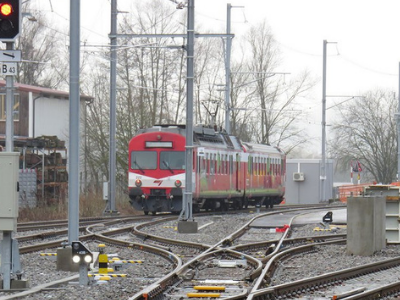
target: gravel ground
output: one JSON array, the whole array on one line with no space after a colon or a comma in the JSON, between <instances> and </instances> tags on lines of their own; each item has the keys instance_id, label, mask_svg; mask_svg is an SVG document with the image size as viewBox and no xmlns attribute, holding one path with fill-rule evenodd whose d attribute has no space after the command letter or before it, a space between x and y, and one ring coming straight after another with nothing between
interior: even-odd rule
<instances>
[{"instance_id":1,"label":"gravel ground","mask_svg":"<svg viewBox=\"0 0 400 300\"><path fill-rule=\"evenodd\" d=\"M319 251L312 253L301 254L282 262L275 273L275 275L272 279L272 285L276 285L298 280L344 269L357 266L384 260L390 258L400 256L400 246L396 245L390 245L386 248L378 252L371 256L366 256L350 255L346 253L346 245L333 245L329 246L324 246L316 247Z\"/></svg>"},{"instance_id":2,"label":"gravel ground","mask_svg":"<svg viewBox=\"0 0 400 300\"><path fill-rule=\"evenodd\" d=\"M193 234L182 234L177 231L178 222L174 221L166 222L159 226L148 227L140 230L153 235L164 236L174 239L209 245L213 245L222 239L240 228L256 216L256 214L246 213L240 214L230 215L232 214L214 216L200 217L194 220L194 221L198 223L198 232Z\"/></svg>"},{"instance_id":3,"label":"gravel ground","mask_svg":"<svg viewBox=\"0 0 400 300\"><path fill-rule=\"evenodd\" d=\"M127 278L114 278L105 284L93 284L83 287L77 284L60 286L57 290L49 290L23 299L84 299L95 299L99 300L112 299L127 299L142 288L172 270L172 265L164 259L141 252L137 250L107 246L106 253L117 253L123 259L142 259L150 263L130 265L120 272L129 274ZM400 246L390 246L369 257L361 257L346 254L346 246L331 246L329 247L321 247L318 252L299 256L282 263L273 280L274 285L345 268L352 265L360 265L400 255ZM180 234L176 231L177 221L171 222L144 230L149 233L176 239L211 245L238 229L256 215L254 214L241 214L239 215L230 215L203 217L197 219L199 231L195 234ZM78 274L71 272L56 271L56 262L54 258L48 257L41 257L36 254L20 255L24 273L23 279L28 279L33 287L44 283ZM313 235L339 234L346 233L345 229L339 227L335 230L325 231L313 231L321 224L311 224L305 226L294 227L291 237L297 237ZM261 229L252 230L251 235L256 239L261 236L264 238L268 237L268 232L264 237ZM90 250L96 251L98 243L88 243ZM6 297L9 293L0 292L0 300L7 299ZM55 252L54 248L47 252ZM251 240L251 238L244 238L244 240Z\"/></svg>"},{"instance_id":4,"label":"gravel ground","mask_svg":"<svg viewBox=\"0 0 400 300\"><path fill-rule=\"evenodd\" d=\"M86 300L99 299L127 299L128 295L132 295L163 276L173 270L172 264L164 258L138 250L126 248L119 248L110 246L106 246L105 251L110 254L112 253L117 254L121 260L143 260L143 264L126 264L119 274L128 274L127 278L113 278L105 284L96 284L94 280L89 286L82 287L78 284L61 285L57 290L51 290L28 296L26 299L40 300L45 299L81 299ZM78 274L74 272L60 271L56 271L56 258L50 256L42 257L35 253L21 255L21 262L24 272L23 279L29 279L31 288L33 287ZM91 242L86 244L88 248L93 250L98 248L98 243ZM2 296L11 295L8 293L0 293L0 300ZM47 253L55 252L57 249L48 249ZM79 276L74 282L79 284Z\"/></svg>"}]
</instances>

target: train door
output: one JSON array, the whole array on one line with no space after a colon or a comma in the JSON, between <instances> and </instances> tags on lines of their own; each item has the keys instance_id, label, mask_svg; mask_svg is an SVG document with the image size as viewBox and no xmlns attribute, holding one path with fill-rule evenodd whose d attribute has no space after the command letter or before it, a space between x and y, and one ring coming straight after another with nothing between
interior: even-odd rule
<instances>
[{"instance_id":1,"label":"train door","mask_svg":"<svg viewBox=\"0 0 400 300\"><path fill-rule=\"evenodd\" d=\"M248 157L247 165L246 182L246 191L252 190L253 186L253 158L250 154Z\"/></svg>"},{"instance_id":2,"label":"train door","mask_svg":"<svg viewBox=\"0 0 400 300\"><path fill-rule=\"evenodd\" d=\"M236 191L236 180L235 176L236 172L235 171L235 167L233 161L233 157L230 153L228 157L229 161L228 170L227 169L229 180L229 189L231 192L234 188Z\"/></svg>"},{"instance_id":3,"label":"train door","mask_svg":"<svg viewBox=\"0 0 400 300\"><path fill-rule=\"evenodd\" d=\"M240 156L238 152L236 155L236 160L234 166L236 167L234 167L235 187L236 191L240 191L240 184L239 186L240 178Z\"/></svg>"}]
</instances>

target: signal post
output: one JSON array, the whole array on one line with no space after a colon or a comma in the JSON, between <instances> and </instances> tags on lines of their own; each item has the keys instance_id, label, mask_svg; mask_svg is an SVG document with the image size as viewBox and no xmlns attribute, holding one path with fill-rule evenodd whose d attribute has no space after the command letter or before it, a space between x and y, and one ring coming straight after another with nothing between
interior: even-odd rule
<instances>
[{"instance_id":1,"label":"signal post","mask_svg":"<svg viewBox=\"0 0 400 300\"><path fill-rule=\"evenodd\" d=\"M21 19L21 0L10 0L0 1L0 41L6 44L6 50L0 51L0 74L5 75L6 83L6 144L5 151L10 153L3 153L6 155L16 155L16 161L18 161L19 154L11 153L14 149L13 138L14 131L13 120L14 84L14 77L17 73L17 63L21 61L21 57L20 52L14 50L14 41L20 35ZM1 242L1 272L3 280L2 285L2 290L8 290L12 288L27 288L27 282L21 281L22 270L20 265L18 243L12 238L12 234L16 229L16 221L18 214L18 191L17 186L18 176L18 162L10 163L8 163L4 166L11 166L12 170L16 175L7 189L11 191L0 200L0 205L5 208L0 216L0 229L3 233L3 239ZM17 280L14 279L13 284L11 284L11 274L17 275ZM6 175L3 179L7 179ZM20 282L24 284L17 284Z\"/></svg>"}]
</instances>

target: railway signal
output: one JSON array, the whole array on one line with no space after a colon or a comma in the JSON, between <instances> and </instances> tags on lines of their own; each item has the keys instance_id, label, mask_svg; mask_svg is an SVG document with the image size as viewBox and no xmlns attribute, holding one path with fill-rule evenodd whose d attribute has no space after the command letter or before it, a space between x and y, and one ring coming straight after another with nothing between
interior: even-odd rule
<instances>
[{"instance_id":1,"label":"railway signal","mask_svg":"<svg viewBox=\"0 0 400 300\"><path fill-rule=\"evenodd\" d=\"M88 276L88 266L93 260L93 256L92 252L85 247L80 241L76 241L71 243L72 251L72 259L74 263L79 263L79 284L82 285L88 285L89 281Z\"/></svg>"},{"instance_id":2,"label":"railway signal","mask_svg":"<svg viewBox=\"0 0 400 300\"><path fill-rule=\"evenodd\" d=\"M9 0L0 2L0 41L5 42L12 42L17 38L20 33L21 17L21 10L20 8L21 4L21 0Z\"/></svg>"},{"instance_id":3,"label":"railway signal","mask_svg":"<svg viewBox=\"0 0 400 300\"><path fill-rule=\"evenodd\" d=\"M88 264L92 262L93 258L93 255L90 250L87 249L81 242L77 241L76 242L72 242L72 259L74 263L84 263Z\"/></svg>"}]
</instances>

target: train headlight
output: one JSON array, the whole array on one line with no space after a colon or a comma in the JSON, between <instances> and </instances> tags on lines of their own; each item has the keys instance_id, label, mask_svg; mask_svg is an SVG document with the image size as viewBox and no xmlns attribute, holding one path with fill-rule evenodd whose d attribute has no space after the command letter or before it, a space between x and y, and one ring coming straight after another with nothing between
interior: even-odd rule
<instances>
[{"instance_id":1,"label":"train headlight","mask_svg":"<svg viewBox=\"0 0 400 300\"><path fill-rule=\"evenodd\" d=\"M182 183L180 180L176 180L175 182L175 186L177 187L181 187Z\"/></svg>"},{"instance_id":2,"label":"train headlight","mask_svg":"<svg viewBox=\"0 0 400 300\"><path fill-rule=\"evenodd\" d=\"M136 187L141 187L142 185L142 181L140 179L136 179L138 180L135 180L135 183Z\"/></svg>"}]
</instances>

